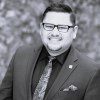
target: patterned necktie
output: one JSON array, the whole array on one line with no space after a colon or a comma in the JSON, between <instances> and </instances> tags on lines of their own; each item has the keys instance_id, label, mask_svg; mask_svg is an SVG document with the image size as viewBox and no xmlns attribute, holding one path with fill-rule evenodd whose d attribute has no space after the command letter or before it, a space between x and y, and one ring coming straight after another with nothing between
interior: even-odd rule
<instances>
[{"instance_id":1,"label":"patterned necktie","mask_svg":"<svg viewBox=\"0 0 100 100\"><path fill-rule=\"evenodd\" d=\"M37 86L36 87L35 91L33 95L33 100L43 100L45 93L46 88L49 80L52 69L52 60L56 58L52 56L50 56L49 59L49 61L44 70L42 75L41 76L41 77Z\"/></svg>"}]
</instances>

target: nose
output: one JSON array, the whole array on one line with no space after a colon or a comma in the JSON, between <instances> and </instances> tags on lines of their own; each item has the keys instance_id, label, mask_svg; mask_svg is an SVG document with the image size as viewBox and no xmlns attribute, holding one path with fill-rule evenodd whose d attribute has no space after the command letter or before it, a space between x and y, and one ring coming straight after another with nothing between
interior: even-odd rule
<instances>
[{"instance_id":1,"label":"nose","mask_svg":"<svg viewBox=\"0 0 100 100\"><path fill-rule=\"evenodd\" d=\"M52 36L57 37L59 36L59 32L56 26L53 31L51 33Z\"/></svg>"}]
</instances>

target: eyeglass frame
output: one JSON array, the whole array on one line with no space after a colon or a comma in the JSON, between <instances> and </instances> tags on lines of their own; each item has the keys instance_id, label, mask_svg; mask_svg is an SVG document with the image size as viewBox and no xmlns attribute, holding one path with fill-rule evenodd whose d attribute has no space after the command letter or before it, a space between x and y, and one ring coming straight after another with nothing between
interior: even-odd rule
<instances>
[{"instance_id":1,"label":"eyeglass frame","mask_svg":"<svg viewBox=\"0 0 100 100\"><path fill-rule=\"evenodd\" d=\"M59 32L63 32L61 31L59 31L59 26L67 26L69 28L65 30L67 31L65 32L64 33L68 32L68 31L70 28L74 28L76 26L74 25L75 26L63 25L56 25L48 23L41 23L43 27L46 31L53 31L56 26ZM48 24L53 25L53 29L51 30L49 30L45 29L44 24Z\"/></svg>"}]
</instances>

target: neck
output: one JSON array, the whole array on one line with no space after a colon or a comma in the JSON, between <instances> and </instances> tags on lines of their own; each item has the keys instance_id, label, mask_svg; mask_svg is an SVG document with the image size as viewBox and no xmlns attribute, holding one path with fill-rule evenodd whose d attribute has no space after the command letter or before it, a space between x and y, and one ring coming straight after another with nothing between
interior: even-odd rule
<instances>
[{"instance_id":1,"label":"neck","mask_svg":"<svg viewBox=\"0 0 100 100\"><path fill-rule=\"evenodd\" d=\"M47 48L48 53L52 56L58 56L65 52L69 50L70 46L69 47L63 50L56 51L48 50Z\"/></svg>"}]
</instances>

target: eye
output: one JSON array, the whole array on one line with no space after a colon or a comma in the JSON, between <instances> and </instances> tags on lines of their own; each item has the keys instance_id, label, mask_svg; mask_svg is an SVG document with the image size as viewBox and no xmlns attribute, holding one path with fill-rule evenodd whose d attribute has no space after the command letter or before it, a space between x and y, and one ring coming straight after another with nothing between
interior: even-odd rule
<instances>
[{"instance_id":1,"label":"eye","mask_svg":"<svg viewBox=\"0 0 100 100\"><path fill-rule=\"evenodd\" d=\"M53 28L53 25L48 24L44 24L44 27L49 28Z\"/></svg>"},{"instance_id":2,"label":"eye","mask_svg":"<svg viewBox=\"0 0 100 100\"><path fill-rule=\"evenodd\" d=\"M64 29L68 29L68 26L60 26L58 27L60 30Z\"/></svg>"},{"instance_id":3,"label":"eye","mask_svg":"<svg viewBox=\"0 0 100 100\"><path fill-rule=\"evenodd\" d=\"M54 25L50 24L44 23L43 27L45 28L43 29L50 31L54 29Z\"/></svg>"},{"instance_id":4,"label":"eye","mask_svg":"<svg viewBox=\"0 0 100 100\"><path fill-rule=\"evenodd\" d=\"M68 30L68 26L66 25L59 25L58 28L59 32L67 32Z\"/></svg>"}]
</instances>

